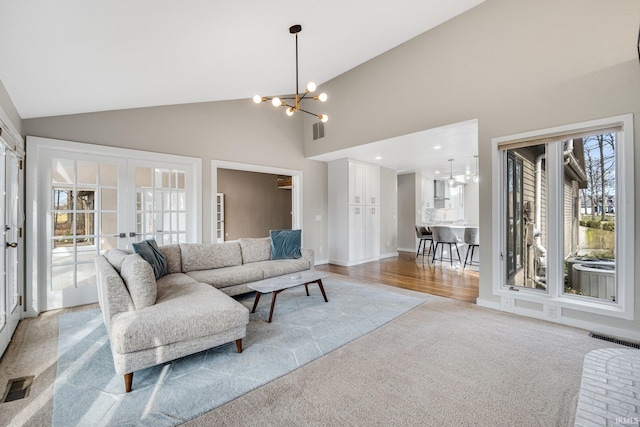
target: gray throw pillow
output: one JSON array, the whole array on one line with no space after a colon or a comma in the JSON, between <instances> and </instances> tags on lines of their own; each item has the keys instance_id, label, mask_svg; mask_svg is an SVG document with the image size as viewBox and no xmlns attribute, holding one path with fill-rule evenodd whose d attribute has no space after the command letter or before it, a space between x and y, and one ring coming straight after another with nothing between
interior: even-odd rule
<instances>
[{"instance_id":1,"label":"gray throw pillow","mask_svg":"<svg viewBox=\"0 0 640 427\"><path fill-rule=\"evenodd\" d=\"M121 275L126 285L136 310L154 305L157 297L157 285L153 270L150 264L138 254L132 254L126 257L122 265Z\"/></svg>"},{"instance_id":2,"label":"gray throw pillow","mask_svg":"<svg viewBox=\"0 0 640 427\"><path fill-rule=\"evenodd\" d=\"M138 254L152 266L156 280L165 275L166 275L168 270L166 257L159 249L155 240L154 239L151 239L132 244L133 250L136 254Z\"/></svg>"},{"instance_id":3,"label":"gray throw pillow","mask_svg":"<svg viewBox=\"0 0 640 427\"><path fill-rule=\"evenodd\" d=\"M290 259L301 258L301 230L270 230L271 246L271 260Z\"/></svg>"}]
</instances>

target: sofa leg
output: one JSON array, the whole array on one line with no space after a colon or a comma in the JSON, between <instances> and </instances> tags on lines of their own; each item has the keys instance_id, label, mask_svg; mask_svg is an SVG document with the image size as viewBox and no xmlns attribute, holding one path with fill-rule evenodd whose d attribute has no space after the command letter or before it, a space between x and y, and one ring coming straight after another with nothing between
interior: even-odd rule
<instances>
[{"instance_id":1,"label":"sofa leg","mask_svg":"<svg viewBox=\"0 0 640 427\"><path fill-rule=\"evenodd\" d=\"M237 339L236 341L237 353L242 353L242 339Z\"/></svg>"},{"instance_id":2,"label":"sofa leg","mask_svg":"<svg viewBox=\"0 0 640 427\"><path fill-rule=\"evenodd\" d=\"M132 387L132 383L133 373L128 373L124 375L125 388L125 392L128 393L131 391Z\"/></svg>"}]
</instances>

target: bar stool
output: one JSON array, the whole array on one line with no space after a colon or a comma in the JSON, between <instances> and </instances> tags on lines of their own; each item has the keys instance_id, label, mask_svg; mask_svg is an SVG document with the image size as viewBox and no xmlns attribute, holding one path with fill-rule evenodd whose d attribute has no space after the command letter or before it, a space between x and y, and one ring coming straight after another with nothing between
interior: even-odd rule
<instances>
[{"instance_id":1,"label":"bar stool","mask_svg":"<svg viewBox=\"0 0 640 427\"><path fill-rule=\"evenodd\" d=\"M434 248L433 237L432 233L427 227L421 226L415 226L416 234L416 238L420 239L418 249L416 255L416 259L419 255L422 248L422 252L423 260L424 262L424 257L428 240L430 242L428 254L429 255L431 254Z\"/></svg>"},{"instance_id":2,"label":"bar stool","mask_svg":"<svg viewBox=\"0 0 640 427\"><path fill-rule=\"evenodd\" d=\"M473 261L474 251L475 247L479 247L479 229L476 227L466 227L464 234L464 241L468 246L468 247L463 268L466 268L466 264L473 265L479 265L479 261Z\"/></svg>"},{"instance_id":3,"label":"bar stool","mask_svg":"<svg viewBox=\"0 0 640 427\"><path fill-rule=\"evenodd\" d=\"M449 244L449 257L450 265L453 266L453 260L452 245L455 246L458 258L458 261L462 264L458 247L457 243L459 242L458 238L450 227L444 226L435 226L431 227L433 234L433 238L436 243L435 249L433 254L432 263L435 262L436 254L439 245ZM443 248L441 247L440 258L441 263L443 259Z\"/></svg>"}]
</instances>

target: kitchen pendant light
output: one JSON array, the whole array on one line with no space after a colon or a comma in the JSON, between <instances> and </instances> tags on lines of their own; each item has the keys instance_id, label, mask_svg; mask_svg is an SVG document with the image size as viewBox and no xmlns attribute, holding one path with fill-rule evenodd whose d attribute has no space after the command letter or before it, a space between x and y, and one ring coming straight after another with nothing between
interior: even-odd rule
<instances>
[{"instance_id":1,"label":"kitchen pendant light","mask_svg":"<svg viewBox=\"0 0 640 427\"><path fill-rule=\"evenodd\" d=\"M456 186L457 183L455 178L453 177L452 172L452 163L454 160L455 159L451 159L447 160L450 162L450 176L447 180L448 185L452 188Z\"/></svg>"},{"instance_id":2,"label":"kitchen pendant light","mask_svg":"<svg viewBox=\"0 0 640 427\"><path fill-rule=\"evenodd\" d=\"M477 184L478 182L479 184L478 166L478 155L475 155L476 163L476 170L475 174L472 179L473 183Z\"/></svg>"}]
</instances>

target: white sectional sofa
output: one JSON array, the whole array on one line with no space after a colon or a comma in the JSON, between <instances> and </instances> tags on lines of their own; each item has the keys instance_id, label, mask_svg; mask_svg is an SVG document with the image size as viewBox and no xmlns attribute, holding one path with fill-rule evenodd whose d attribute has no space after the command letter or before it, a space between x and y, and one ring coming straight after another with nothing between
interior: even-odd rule
<instances>
[{"instance_id":1,"label":"white sectional sofa","mask_svg":"<svg viewBox=\"0 0 640 427\"><path fill-rule=\"evenodd\" d=\"M158 247L166 259L167 274L156 280L153 269L140 255L116 249L95 258L100 305L109 337L116 372L124 376L126 393L132 389L133 372L236 340L237 352L242 352L242 340L245 336L249 315L249 310L230 296L252 291L246 285L255 281L314 268L314 251L301 249L302 258L271 260L271 238L258 239L245 239L217 244L180 244Z\"/></svg>"}]
</instances>

